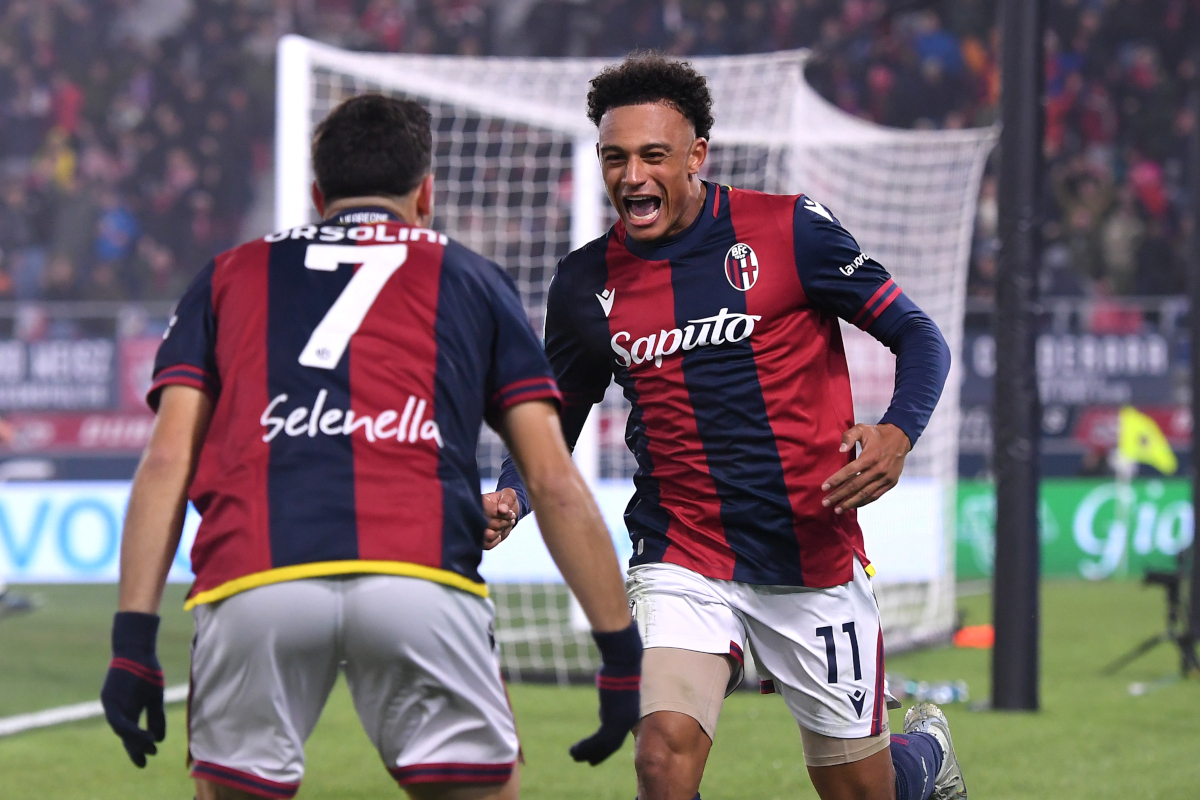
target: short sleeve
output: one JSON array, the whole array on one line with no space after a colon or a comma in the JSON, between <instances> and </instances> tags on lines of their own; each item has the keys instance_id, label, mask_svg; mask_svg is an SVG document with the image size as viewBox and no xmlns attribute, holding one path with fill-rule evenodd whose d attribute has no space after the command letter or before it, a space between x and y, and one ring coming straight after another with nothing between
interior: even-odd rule
<instances>
[{"instance_id":1,"label":"short sleeve","mask_svg":"<svg viewBox=\"0 0 1200 800\"><path fill-rule=\"evenodd\" d=\"M157 411L162 389L169 385L185 385L201 390L215 400L221 388L215 360L216 322L212 298L212 279L216 262L210 262L194 279L179 302L156 356L152 383L147 395L147 402L152 410Z\"/></svg>"},{"instance_id":2,"label":"short sleeve","mask_svg":"<svg viewBox=\"0 0 1200 800\"><path fill-rule=\"evenodd\" d=\"M491 301L495 323L492 357L487 380L487 401L486 419L493 428L497 428L502 412L519 403L538 400L550 400L557 405L561 403L561 397L545 354L522 306L515 284L496 266Z\"/></svg>"},{"instance_id":3,"label":"short sleeve","mask_svg":"<svg viewBox=\"0 0 1200 800\"><path fill-rule=\"evenodd\" d=\"M831 312L854 325L879 337L898 314L915 308L914 304L907 298L882 265L863 252L856 241L824 206L802 194L797 201L794 212L795 259L801 283L807 297L814 306Z\"/></svg>"},{"instance_id":4,"label":"short sleeve","mask_svg":"<svg viewBox=\"0 0 1200 800\"><path fill-rule=\"evenodd\" d=\"M545 350L566 406L589 406L601 402L612 378L612 360L606 355L599 355L587 347L579 331L579 304L573 304L568 280L562 276L561 261L548 290L545 330Z\"/></svg>"}]
</instances>

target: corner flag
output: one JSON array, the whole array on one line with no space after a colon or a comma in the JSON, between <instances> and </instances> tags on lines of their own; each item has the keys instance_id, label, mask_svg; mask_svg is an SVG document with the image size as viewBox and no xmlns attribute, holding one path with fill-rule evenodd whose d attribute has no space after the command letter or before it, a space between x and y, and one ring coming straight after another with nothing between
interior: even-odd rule
<instances>
[{"instance_id":1,"label":"corner flag","mask_svg":"<svg viewBox=\"0 0 1200 800\"><path fill-rule=\"evenodd\" d=\"M1178 461L1162 431L1154 419L1131 406L1125 406L1120 409L1118 423L1118 451L1120 456L1132 462L1148 464L1165 475L1175 474L1178 467Z\"/></svg>"}]
</instances>

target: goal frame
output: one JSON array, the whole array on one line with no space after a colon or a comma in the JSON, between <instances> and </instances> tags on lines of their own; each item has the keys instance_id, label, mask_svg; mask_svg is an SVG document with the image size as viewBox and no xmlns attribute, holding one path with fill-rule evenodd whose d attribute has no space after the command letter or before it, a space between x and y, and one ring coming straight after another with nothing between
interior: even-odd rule
<instances>
[{"instance_id":1,"label":"goal frame","mask_svg":"<svg viewBox=\"0 0 1200 800\"><path fill-rule=\"evenodd\" d=\"M581 107L573 111L554 102L555 96L520 96L519 103L451 76L457 63L478 71L528 68L534 62L556 69L585 66L594 74L613 60L597 59L463 59L349 52L291 34L280 39L277 58L275 209L276 228L283 229L312 221L310 147L313 124L313 75L318 68L353 76L386 89L439 100L471 113L555 131L572 141L569 246L574 250L604 233L608 211L596 150L596 131ZM958 170L966 178L961 203L953 209L940 208L938 226L955 230L950 310L943 308L939 322L953 350L961 348L967 270L978 189L987 155L997 139L998 128L931 131L910 131L887 128L852 117L819 96L803 77L806 51L692 59L701 72L770 61L776 78L788 74L777 97L751 97L754 113L720 114L711 139L716 146L766 148L785 153L781 174L790 192L808 186L805 160L811 152L840 148L934 150L953 147L971 155L959 158ZM953 440L937 451L938 475L945 475L941 498L942 544L940 578L927 585L887 584L879 597L886 621L889 589L894 601L903 605L920 596L926 614L904 637L888 639L889 652L947 637L953 624L958 409L962 369L954 359L943 395L954 399L934 413L938 424L953 432ZM600 413L593 412L577 444L573 458L589 485L596 486L601 475ZM902 206L907 199L884 186L882 205L890 210ZM404 71L402 79L381 64L435 66ZM729 85L716 104L730 103ZM838 210L823 194L816 198ZM777 100L778 112L767 105Z\"/></svg>"}]
</instances>

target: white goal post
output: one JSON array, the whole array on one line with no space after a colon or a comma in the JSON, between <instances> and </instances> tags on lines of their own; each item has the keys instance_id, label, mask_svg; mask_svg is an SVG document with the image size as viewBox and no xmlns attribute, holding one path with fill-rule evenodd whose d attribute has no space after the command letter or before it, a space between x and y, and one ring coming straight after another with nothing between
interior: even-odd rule
<instances>
[{"instance_id":1,"label":"white goal post","mask_svg":"<svg viewBox=\"0 0 1200 800\"><path fill-rule=\"evenodd\" d=\"M532 323L541 329L547 285L559 258L602 233L612 221L595 154L596 131L585 115L588 81L610 61L595 59L506 59L359 53L288 35L280 41L278 53L275 215L279 230L312 221L309 152L312 129L341 99L372 90L419 100L434 114L435 227L502 265L516 281ZM907 131L885 128L853 118L822 99L804 80L805 50L769 54L691 59L713 90L715 121L705 177L738 187L784 193L804 192L828 207L942 329L956 357L961 350L967 272L979 181L997 130ZM954 624L954 552L960 369L954 365L939 409L909 459L901 485L860 515L871 555L880 568L876 586L890 651L947 638ZM548 676L558 680L589 673L594 661L585 635L570 624L569 604L560 583L493 584L504 663L510 677ZM635 465L623 442L628 405L612 387L576 448L575 459L592 485L630 480ZM858 421L876 422L886 408L893 387L894 359L884 347L855 328L843 324ZM479 450L481 474L495 479L503 452L498 438L485 428Z\"/></svg>"}]
</instances>

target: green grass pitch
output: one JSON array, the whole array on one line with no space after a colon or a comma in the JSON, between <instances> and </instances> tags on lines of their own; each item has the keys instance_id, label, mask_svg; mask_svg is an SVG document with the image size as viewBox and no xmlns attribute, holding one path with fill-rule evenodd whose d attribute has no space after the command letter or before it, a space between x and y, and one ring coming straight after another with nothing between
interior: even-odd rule
<instances>
[{"instance_id":1,"label":"green grass pitch","mask_svg":"<svg viewBox=\"0 0 1200 800\"><path fill-rule=\"evenodd\" d=\"M958 704L946 708L973 798L993 800L1012 798L1115 800L1200 797L1200 681L1169 682L1142 696L1131 696L1126 688L1133 681L1151 682L1177 672L1176 654L1165 645L1113 678L1099 675L1100 666L1163 626L1163 593L1131 583L1047 583L1044 588L1042 712L1035 714L973 712ZM108 800L112 798L190 798L192 794L184 766L183 708L175 705L168 714L168 738L146 771L134 769L102 719L87 721L0 739L0 796L7 800ZM109 619L116 599L112 586L25 587L44 603L36 614L0 620L0 717L95 698L105 670ZM630 744L599 768L575 765L566 754L568 744L593 730L597 716L593 690L516 684L510 688L527 759L522 775L524 798L631 800L635 795ZM727 701L702 790L705 800L766 800L816 797L807 780L795 726L778 697L738 693ZM308 746L308 771L300 798L384 798L401 796L370 747L355 718L344 685L338 685ZM891 658L888 670L925 680L966 679L976 700L988 695L989 653L946 648ZM180 587L169 587L160 650L169 685L185 681L191 617L182 612ZM968 624L990 619L988 596L962 598ZM892 728L899 728L902 712L892 712Z\"/></svg>"}]
</instances>

